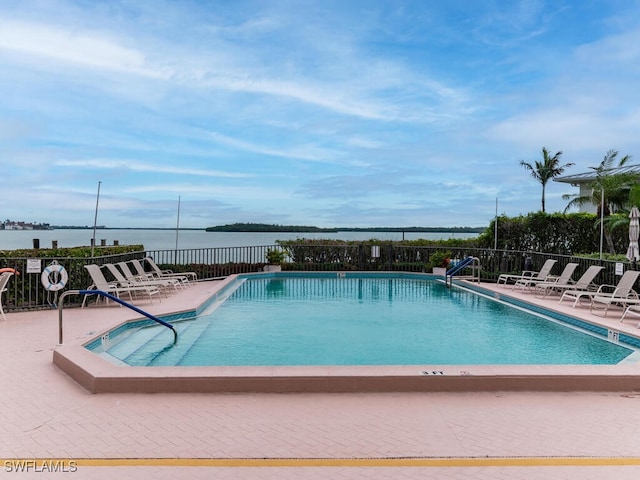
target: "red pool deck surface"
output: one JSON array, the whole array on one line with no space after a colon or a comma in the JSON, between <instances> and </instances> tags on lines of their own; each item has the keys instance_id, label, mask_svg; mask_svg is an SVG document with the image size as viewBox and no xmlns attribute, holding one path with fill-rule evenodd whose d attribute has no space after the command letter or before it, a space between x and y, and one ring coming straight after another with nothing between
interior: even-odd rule
<instances>
[{"instance_id":1,"label":"red pool deck surface","mask_svg":"<svg viewBox=\"0 0 640 480\"><path fill-rule=\"evenodd\" d=\"M503 391L331 393L116 393L90 394L52 364L52 354L58 347L58 311L52 310L7 314L7 321L0 320L0 478L106 478L327 479L388 478L533 479L635 479L640 478L640 381L638 389L603 391ZM138 315L119 306L64 309L64 345L80 344L98 333ZM156 315L197 307L217 288L217 282L204 282L150 305L143 301L138 305ZM619 324L620 310L612 310L606 318L594 317L584 308L571 309L568 303L562 311L621 330L636 333L637 320ZM515 293L521 298L557 309L557 298L541 301L531 295ZM635 365L623 365L630 376L640 372ZM511 294L511 288L487 286Z\"/></svg>"}]
</instances>

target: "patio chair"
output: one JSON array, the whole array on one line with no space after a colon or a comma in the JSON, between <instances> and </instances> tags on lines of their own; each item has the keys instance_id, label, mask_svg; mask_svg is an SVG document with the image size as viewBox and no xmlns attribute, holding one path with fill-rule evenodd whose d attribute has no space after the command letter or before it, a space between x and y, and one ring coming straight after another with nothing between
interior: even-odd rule
<instances>
[{"instance_id":1,"label":"patio chair","mask_svg":"<svg viewBox=\"0 0 640 480\"><path fill-rule=\"evenodd\" d=\"M142 286L123 285L116 281L107 281L99 266L95 264L84 265L87 270L92 280L93 284L86 289L89 290L100 290L120 298L121 294L127 294L133 303L133 294L142 294L149 297L150 302L152 302L152 296L160 293L160 290L155 286ZM83 306L84 308L87 297L86 295L81 306Z\"/></svg>"},{"instance_id":2,"label":"patio chair","mask_svg":"<svg viewBox=\"0 0 640 480\"><path fill-rule=\"evenodd\" d=\"M13 274L12 272L4 272L0 274L0 313L2 316L3 320L7 321L6 320L6 319L2 304L2 293L6 292L8 290L6 286L8 282Z\"/></svg>"},{"instance_id":3,"label":"patio chair","mask_svg":"<svg viewBox=\"0 0 640 480\"><path fill-rule=\"evenodd\" d=\"M126 262L118 262L117 265L127 281L131 282L132 285L155 285L161 288L166 289L172 287L177 291L179 286L182 287L182 284L179 279L174 278L158 279L134 274L129 267Z\"/></svg>"},{"instance_id":4,"label":"patio chair","mask_svg":"<svg viewBox=\"0 0 640 480\"><path fill-rule=\"evenodd\" d=\"M542 283L549 284L565 285L572 281L572 276L578 265L577 263L568 263L558 277L556 277L549 275L544 279L530 278L525 278L517 280L512 288L520 287L523 290L532 291L537 285Z\"/></svg>"},{"instance_id":5,"label":"patio chair","mask_svg":"<svg viewBox=\"0 0 640 480\"><path fill-rule=\"evenodd\" d=\"M500 274L497 281L497 284L503 283L505 285L511 281L526 280L524 279L533 280L538 280L542 281L548 277L553 267L557 261L553 259L547 259L540 270L539 272L531 271L523 271L521 275L513 274Z\"/></svg>"},{"instance_id":6,"label":"patio chair","mask_svg":"<svg viewBox=\"0 0 640 480\"><path fill-rule=\"evenodd\" d=\"M601 294L593 295L591 299L590 311L594 313L598 311L602 311L604 316L606 316L610 307L616 305L625 308L631 305L640 303L640 297L633 287L637 279L640 275L640 271L627 270L613 292L609 294Z\"/></svg>"},{"instance_id":7,"label":"patio chair","mask_svg":"<svg viewBox=\"0 0 640 480\"><path fill-rule=\"evenodd\" d=\"M639 271L627 270L620 279L616 286L604 284L594 291L584 290L566 290L561 297L559 303L563 302L565 298L574 300L572 307L585 300L589 301L590 307L593 303L593 298L597 296L603 303L609 301L605 299L616 299L620 300L623 298L631 299L633 296L638 297L632 289L640 273Z\"/></svg>"},{"instance_id":8,"label":"patio chair","mask_svg":"<svg viewBox=\"0 0 640 480\"><path fill-rule=\"evenodd\" d=\"M634 303L633 304L629 304L625 309L621 317L620 322L623 322L627 316L628 315L632 313L636 315L640 315L640 304ZM640 328L640 324L639 322L636 328Z\"/></svg>"},{"instance_id":9,"label":"patio chair","mask_svg":"<svg viewBox=\"0 0 640 480\"><path fill-rule=\"evenodd\" d=\"M127 279L119 268L115 264L107 263L102 266L102 268L106 268L107 270L115 280L119 286L124 287L151 287L160 290L167 296L166 285L161 285L148 283L148 284Z\"/></svg>"},{"instance_id":10,"label":"patio chair","mask_svg":"<svg viewBox=\"0 0 640 480\"><path fill-rule=\"evenodd\" d=\"M153 272L146 271L141 261L136 259L135 259L128 261L134 268L139 277L145 277L151 279L160 279L163 277L159 277L155 271ZM168 274L166 278L179 280L184 287L190 283L188 278L186 275L178 274Z\"/></svg>"},{"instance_id":11,"label":"patio chair","mask_svg":"<svg viewBox=\"0 0 640 480\"><path fill-rule=\"evenodd\" d=\"M535 287L535 295L540 298L544 298L551 293L558 293L570 290L573 291L596 291L598 287L593 282L596 276L602 271L604 267L593 265L588 268L578 280L574 283L570 281L564 284L551 281L538 283Z\"/></svg>"},{"instance_id":12,"label":"patio chair","mask_svg":"<svg viewBox=\"0 0 640 480\"><path fill-rule=\"evenodd\" d=\"M191 281L197 281L197 274L194 272L174 272L170 270L161 270L155 262L152 257L146 257L145 260L150 266L155 276L159 278L163 278L181 276L185 276Z\"/></svg>"}]
</instances>

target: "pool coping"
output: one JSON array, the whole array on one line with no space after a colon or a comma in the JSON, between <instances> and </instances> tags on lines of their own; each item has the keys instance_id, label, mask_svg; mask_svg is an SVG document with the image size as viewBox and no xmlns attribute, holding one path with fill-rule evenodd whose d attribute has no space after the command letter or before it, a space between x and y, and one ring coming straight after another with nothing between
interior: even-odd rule
<instances>
[{"instance_id":1,"label":"pool coping","mask_svg":"<svg viewBox=\"0 0 640 480\"><path fill-rule=\"evenodd\" d=\"M116 365L86 349L84 343L58 346L53 353L53 364L90 393L328 393L381 392L459 392L488 391L640 391L640 364L630 362L612 365L428 365L392 366L343 366L211 367L136 367ZM473 284L462 280L460 284L516 303L520 302L532 307L556 311L552 306L532 301L507 289L497 292L495 286ZM229 284L240 276L232 276L220 282L217 292ZM166 315L178 315L186 313L180 310ZM594 323L579 318L580 322ZM125 323L140 320L132 319ZM201 305L191 311L197 311Z\"/></svg>"}]
</instances>

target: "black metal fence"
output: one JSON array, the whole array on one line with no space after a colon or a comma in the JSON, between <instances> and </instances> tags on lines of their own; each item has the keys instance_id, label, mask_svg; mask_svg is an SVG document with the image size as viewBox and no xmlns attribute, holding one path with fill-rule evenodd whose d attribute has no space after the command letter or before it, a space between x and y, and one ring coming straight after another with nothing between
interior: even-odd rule
<instances>
[{"instance_id":1,"label":"black metal fence","mask_svg":"<svg viewBox=\"0 0 640 480\"><path fill-rule=\"evenodd\" d=\"M590 265L601 265L605 268L597 278L597 283L615 285L619 278L616 268L617 262L581 257L540 253L490 249L413 246L404 246L400 244L353 244L333 245L298 245L285 247L278 245L172 250L158 250L89 258L40 258L41 270L33 269L35 259L19 258L0 258L0 268L12 268L21 273L11 278L1 298L6 311L41 308L48 308L56 304L57 295L43 286L40 271L54 260L64 267L68 275L68 280L59 294L68 289L85 289L92 283L84 265L92 263L101 265L151 256L160 267L177 271L195 271L201 281L235 274L262 271L266 263L266 252L271 249L285 251L286 257L281 269L303 271L393 271L430 272L429 260L435 252L448 254L452 260L472 256L478 258L481 268L481 281L494 282L500 273L520 273L528 263L533 270L538 270L547 258L552 258L558 261L552 273L559 274L568 262L579 263L573 278L578 278ZM638 269L635 263L623 262L622 269Z\"/></svg>"}]
</instances>

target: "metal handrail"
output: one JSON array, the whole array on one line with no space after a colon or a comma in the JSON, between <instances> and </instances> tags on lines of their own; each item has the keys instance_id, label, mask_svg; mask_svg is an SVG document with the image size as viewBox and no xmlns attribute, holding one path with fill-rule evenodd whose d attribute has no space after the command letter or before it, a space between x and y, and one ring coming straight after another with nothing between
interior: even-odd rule
<instances>
[{"instance_id":1,"label":"metal handrail","mask_svg":"<svg viewBox=\"0 0 640 480\"><path fill-rule=\"evenodd\" d=\"M145 316L150 319L166 327L171 329L174 335L174 345L177 341L178 334L173 325L158 318L153 315L138 308L131 304L124 301L119 298L101 290L70 290L63 293L60 297L58 306L59 318L59 344L63 345L63 319L62 312L65 297L72 294L79 295L99 295L114 301L117 303Z\"/></svg>"},{"instance_id":2,"label":"metal handrail","mask_svg":"<svg viewBox=\"0 0 640 480\"><path fill-rule=\"evenodd\" d=\"M468 256L462 260L455 266L446 272L445 279L445 283L448 288L452 284L454 276L462 272L465 268L469 267L472 269L472 273L471 278L475 281L480 281L480 260L476 257ZM477 278L475 277L477 272Z\"/></svg>"}]
</instances>

